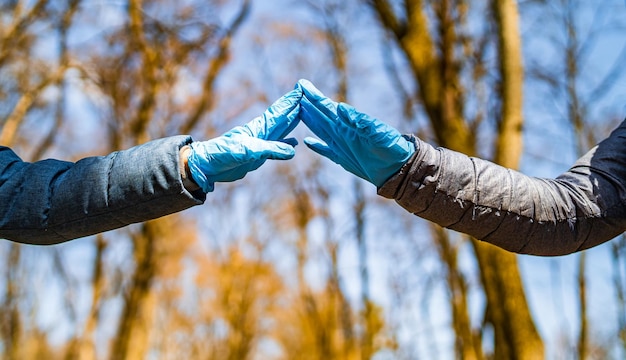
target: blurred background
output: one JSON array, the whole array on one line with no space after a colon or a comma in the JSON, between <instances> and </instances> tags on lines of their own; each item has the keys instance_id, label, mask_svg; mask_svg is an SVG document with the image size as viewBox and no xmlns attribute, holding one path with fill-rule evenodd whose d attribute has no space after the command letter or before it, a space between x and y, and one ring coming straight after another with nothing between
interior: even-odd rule
<instances>
[{"instance_id":1,"label":"blurred background","mask_svg":"<svg viewBox=\"0 0 626 360\"><path fill-rule=\"evenodd\" d=\"M375 188L300 145L293 161L268 163L234 184L218 184L204 205L158 220L50 247L26 246L0 241L0 352L5 359L538 359L617 359L626 357L626 239L621 237L582 253L553 258L514 255L419 219L377 194ZM52 158L74 161L87 156L103 155L157 138L190 133L197 140L209 139L257 116L302 78L310 79L322 92L433 144L492 160L532 176L554 177L567 170L574 161L617 126L626 115L626 3L621 0L588 1L580 0L275 0L0 0L0 144L12 147L25 161ZM312 134L302 125L293 134L299 139Z\"/></svg>"}]
</instances>

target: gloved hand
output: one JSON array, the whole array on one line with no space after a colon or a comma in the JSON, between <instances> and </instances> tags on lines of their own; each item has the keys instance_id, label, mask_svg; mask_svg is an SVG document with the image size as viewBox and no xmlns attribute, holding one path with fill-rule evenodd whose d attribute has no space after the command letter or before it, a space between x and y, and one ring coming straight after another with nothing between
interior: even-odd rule
<instances>
[{"instance_id":1,"label":"gloved hand","mask_svg":"<svg viewBox=\"0 0 626 360\"><path fill-rule=\"evenodd\" d=\"M343 103L337 103L326 97L307 80L301 80L296 84L296 89L302 89L303 95L300 104L300 118L321 140L309 137L304 139L305 144L314 151L330 159L352 173L368 181L378 187L382 185L404 165L415 151L415 144L409 141L394 128L378 120L358 111L350 105Z\"/></svg>"},{"instance_id":2,"label":"gloved hand","mask_svg":"<svg viewBox=\"0 0 626 360\"><path fill-rule=\"evenodd\" d=\"M219 137L207 141L191 143L191 151L188 158L188 166L192 177L205 193L213 191L215 182L231 182L242 178L249 172L258 168L268 159L277 159L284 160L292 158L295 153L294 146L298 143L294 138L284 139L296 126L299 120L298 115L300 107L299 102L302 96L301 89L294 89L279 99L262 114L245 125L236 127Z\"/></svg>"}]
</instances>

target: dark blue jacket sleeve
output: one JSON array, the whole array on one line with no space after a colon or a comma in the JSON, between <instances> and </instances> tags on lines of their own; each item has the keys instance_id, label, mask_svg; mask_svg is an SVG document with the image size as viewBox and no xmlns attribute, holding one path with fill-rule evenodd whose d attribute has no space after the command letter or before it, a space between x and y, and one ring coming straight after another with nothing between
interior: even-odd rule
<instances>
[{"instance_id":1,"label":"dark blue jacket sleeve","mask_svg":"<svg viewBox=\"0 0 626 360\"><path fill-rule=\"evenodd\" d=\"M32 163L24 162L9 148L0 146L0 237L14 241L33 244L54 244L122 227L134 223L142 222L180 211L204 202L206 196L201 192L189 193L183 185L180 173L180 148L192 141L188 136L176 136L157 140L122 151L113 152L107 156L86 158L74 163L55 160L45 160Z\"/></svg>"},{"instance_id":2,"label":"dark blue jacket sleeve","mask_svg":"<svg viewBox=\"0 0 626 360\"><path fill-rule=\"evenodd\" d=\"M626 121L607 138L582 157L566 172L554 179L546 179L531 177L484 160L474 158L446 149L433 147L418 139L415 146L418 150L400 171L378 189L380 195L393 199L410 212L448 228L463 232L513 252L549 256L568 254L595 246L613 238L626 230Z\"/></svg>"}]
</instances>

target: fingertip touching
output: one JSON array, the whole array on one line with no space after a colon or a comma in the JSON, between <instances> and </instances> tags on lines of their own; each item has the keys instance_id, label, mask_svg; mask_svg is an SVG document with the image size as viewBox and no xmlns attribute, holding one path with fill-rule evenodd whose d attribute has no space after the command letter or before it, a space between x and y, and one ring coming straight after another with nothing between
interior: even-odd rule
<instances>
[{"instance_id":1,"label":"fingertip touching","mask_svg":"<svg viewBox=\"0 0 626 360\"><path fill-rule=\"evenodd\" d=\"M318 132L326 132L328 127L333 127L337 120L337 103L328 98L309 81L305 79L301 79L297 83L295 87L301 89L303 95L300 102L301 107L299 117L311 130L319 136L322 135Z\"/></svg>"},{"instance_id":2,"label":"fingertip touching","mask_svg":"<svg viewBox=\"0 0 626 360\"><path fill-rule=\"evenodd\" d=\"M300 79L296 84L295 89L299 89L302 91L303 97L305 97L309 100L313 102L319 101L327 99L327 97L308 80L304 79Z\"/></svg>"},{"instance_id":3,"label":"fingertip touching","mask_svg":"<svg viewBox=\"0 0 626 360\"><path fill-rule=\"evenodd\" d=\"M299 121L300 101L303 95L302 89L294 89L289 92L278 99L264 112L262 116L256 118L247 125L250 129L251 136L266 140L279 140L288 135L297 125Z\"/></svg>"}]
</instances>

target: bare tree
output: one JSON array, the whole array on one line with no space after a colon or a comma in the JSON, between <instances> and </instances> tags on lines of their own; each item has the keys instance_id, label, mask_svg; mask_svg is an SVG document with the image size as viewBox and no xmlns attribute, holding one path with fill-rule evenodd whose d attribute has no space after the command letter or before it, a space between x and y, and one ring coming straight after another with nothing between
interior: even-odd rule
<instances>
[{"instance_id":1,"label":"bare tree","mask_svg":"<svg viewBox=\"0 0 626 360\"><path fill-rule=\"evenodd\" d=\"M476 155L476 124L466 120L463 105L468 95L463 90L461 78L462 68L455 50L470 39L459 36L463 31L460 25L469 3L464 1L442 1L438 2L406 1L402 8L394 7L390 1L373 0L368 2L372 9L377 13L381 23L396 39L399 47L408 59L416 85L419 90L418 96L428 118L438 143L445 147L471 155ZM472 240L487 302L486 320L494 328L494 355L498 358L543 358L543 346L532 319L526 300L515 256L492 246ZM502 136L507 139L507 147L496 145L495 159L510 167L516 168L521 151L521 90L523 73L521 58L518 11L514 1L493 1L492 6L497 32L500 66L499 70L501 107L498 113L498 138ZM482 40L478 39L469 47L480 49ZM472 347L476 342L469 339L459 343ZM456 335L460 339L469 332L459 330ZM427 9L432 11L434 19L428 18Z\"/></svg>"}]
</instances>

